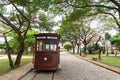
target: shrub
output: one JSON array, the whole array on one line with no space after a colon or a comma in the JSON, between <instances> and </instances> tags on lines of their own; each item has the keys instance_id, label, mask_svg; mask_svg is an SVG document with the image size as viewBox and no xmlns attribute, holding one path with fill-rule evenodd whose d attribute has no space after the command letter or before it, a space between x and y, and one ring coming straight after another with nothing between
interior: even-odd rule
<instances>
[{"instance_id":1,"label":"shrub","mask_svg":"<svg viewBox=\"0 0 120 80\"><path fill-rule=\"evenodd\" d=\"M97 51L98 52L100 52L104 50L104 47L99 45L98 43L97 47L95 43L92 45L87 47L88 52L91 54Z\"/></svg>"},{"instance_id":2,"label":"shrub","mask_svg":"<svg viewBox=\"0 0 120 80\"><path fill-rule=\"evenodd\" d=\"M71 48L72 49L73 46L70 44L65 44L64 46L64 50L65 48L68 52Z\"/></svg>"}]
</instances>

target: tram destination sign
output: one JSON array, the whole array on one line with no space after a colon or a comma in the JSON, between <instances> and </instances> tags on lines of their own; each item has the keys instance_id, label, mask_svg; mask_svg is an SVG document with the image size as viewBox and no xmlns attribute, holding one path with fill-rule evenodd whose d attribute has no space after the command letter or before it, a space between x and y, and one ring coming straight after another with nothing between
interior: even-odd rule
<instances>
[{"instance_id":1,"label":"tram destination sign","mask_svg":"<svg viewBox=\"0 0 120 80\"><path fill-rule=\"evenodd\" d=\"M57 37L49 36L47 36L47 39L57 39ZM37 37L37 39L46 39L46 37L44 36L40 37Z\"/></svg>"}]
</instances>

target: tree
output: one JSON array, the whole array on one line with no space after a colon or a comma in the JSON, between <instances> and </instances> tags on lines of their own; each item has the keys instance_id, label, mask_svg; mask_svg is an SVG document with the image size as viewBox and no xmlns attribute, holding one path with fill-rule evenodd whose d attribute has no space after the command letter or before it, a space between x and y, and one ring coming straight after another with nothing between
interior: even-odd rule
<instances>
[{"instance_id":1,"label":"tree","mask_svg":"<svg viewBox=\"0 0 120 80\"><path fill-rule=\"evenodd\" d=\"M68 4L75 8L79 9L84 8L89 8L94 10L94 12L92 13L97 14L106 14L111 16L115 21L115 22L120 29L120 22L119 24L120 14L120 8L119 1L114 0L110 0L104 1L105 0L100 0L94 1L96 0L92 0L90 1L77 1L73 2L75 1L68 2ZM115 15L116 13L117 15L118 16Z\"/></svg>"},{"instance_id":2,"label":"tree","mask_svg":"<svg viewBox=\"0 0 120 80\"><path fill-rule=\"evenodd\" d=\"M109 47L111 50L111 46L110 41L111 35L109 33L105 33L105 48L107 52L106 56L108 56L109 52L108 54Z\"/></svg>"},{"instance_id":3,"label":"tree","mask_svg":"<svg viewBox=\"0 0 120 80\"><path fill-rule=\"evenodd\" d=\"M91 40L96 34L96 31L93 29L87 26L83 26L81 27L82 29L82 35L81 33L82 37L81 35L81 40L84 45L84 54L87 55L86 51L87 47L87 46Z\"/></svg>"},{"instance_id":4,"label":"tree","mask_svg":"<svg viewBox=\"0 0 120 80\"><path fill-rule=\"evenodd\" d=\"M33 53L34 49L35 45L34 47L35 41L35 39L34 34L38 34L40 32L30 29L27 34L25 42L25 49L26 53L25 51L26 55L28 53L28 49L29 47L32 51Z\"/></svg>"},{"instance_id":5,"label":"tree","mask_svg":"<svg viewBox=\"0 0 120 80\"><path fill-rule=\"evenodd\" d=\"M11 28L18 36L19 47L18 54L14 65L11 58L10 60L9 58L10 64L12 64L11 68L14 68L19 67L21 58L24 51L24 42L27 32L30 27L30 21L27 16L23 15L25 14L21 12L22 11L18 9L16 5L15 5L13 1L9 0L11 1L6 1L6 3L4 0L3 5L4 3L4 1L7 5L8 3L13 5L13 6L16 10L18 13L14 13L16 14L16 19L15 20L12 19L13 20L9 20L9 17L7 17L4 15L2 14L4 13L0 13L0 21ZM9 52L7 52L8 56L11 56ZM5 38L6 43L7 45L8 43L7 44L7 39ZM24 26L28 26L27 27L23 29ZM4 38L6 33L2 33L4 34ZM8 49L9 49L9 45L8 45L7 46ZM13 14L13 17L15 16ZM16 22L14 21L17 20L16 21ZM22 28L22 32L21 30ZM9 51L9 50L6 50L8 51ZM16 25L17 24L19 25Z\"/></svg>"},{"instance_id":6,"label":"tree","mask_svg":"<svg viewBox=\"0 0 120 80\"><path fill-rule=\"evenodd\" d=\"M14 32L17 36L18 45L19 49L18 47L17 57L16 60L14 64L13 65L12 58L11 60L10 57L11 56L9 52L7 52L8 56L9 56L10 64L12 64L11 68L15 68L20 66L21 60L21 58L23 54L25 46L24 47L25 43L26 42L24 42L27 36L27 33L30 28L32 28L33 24L34 26L37 25L38 23L36 25L36 20L37 21L39 22L40 20L37 15L38 14L40 9L43 9L47 11L50 5L49 3L51 2L47 0L46 1L40 0L31 0L33 1L25 0L3 0L5 1L0 1L0 7L1 5L0 14L0 23L2 23L6 25L9 29L9 31L7 32L3 32L6 42L6 44L9 50L9 46L7 41L6 34L10 31ZM5 12L5 7L8 5L12 5L12 10L13 11L9 12L6 10Z\"/></svg>"},{"instance_id":7,"label":"tree","mask_svg":"<svg viewBox=\"0 0 120 80\"><path fill-rule=\"evenodd\" d=\"M116 47L116 51L117 50L115 54L115 56L117 56L117 52L120 51L120 32L118 33L112 37L111 38L111 42L114 47Z\"/></svg>"},{"instance_id":8,"label":"tree","mask_svg":"<svg viewBox=\"0 0 120 80\"><path fill-rule=\"evenodd\" d=\"M73 46L73 51L74 53L74 49L76 45L78 47L77 52L78 54L79 52L81 43L85 44L84 45L84 52L86 56L86 47L88 43L89 43L91 39L89 39L88 41L87 38L91 36L92 39L92 37L95 33L96 34L94 29L91 29L89 25L90 21L88 21L92 19L88 19L89 17L88 15L86 18L85 14L88 14L89 9L81 10L74 9L73 12L72 12L67 16L66 17L64 21L63 21L60 29L58 30L61 31L61 34L66 36L67 37L67 41L71 41L70 42ZM84 17L83 15L84 13Z\"/></svg>"},{"instance_id":9,"label":"tree","mask_svg":"<svg viewBox=\"0 0 120 80\"><path fill-rule=\"evenodd\" d=\"M77 11L79 11L84 12L86 8L86 13L83 13L82 16L84 15L85 16L89 16L87 15L91 16L96 15L100 14L99 15L102 16L104 15L100 15L101 14L110 15L106 18L105 22L106 21L108 22L106 22L108 26L109 22L108 24L109 21L107 19L112 20L114 24L115 22L116 24L120 29L119 19L120 9L119 1L112 0L108 1L109 0L105 1L103 0L99 0L95 1L97 0L83 1L78 0L74 1L69 0L65 1L62 2L62 0L60 3L58 3L62 5L63 3L67 5L67 7L70 7L71 5L73 12L72 12L69 14L73 13L73 14L72 16L68 18L68 22L70 19L70 21L74 21L79 20L77 19L81 17L78 17L82 15L78 12ZM85 14L89 12L90 12L89 14ZM106 25L105 28L103 29L106 29ZM114 21L112 19L113 17ZM68 23L68 24L71 23L71 22ZM101 31L105 32L102 30L101 30ZM75 9L76 11L74 11ZM76 17L75 15L76 13ZM67 24L67 22L65 23ZM108 27L110 27L109 25ZM82 10L84 11L81 11Z\"/></svg>"},{"instance_id":10,"label":"tree","mask_svg":"<svg viewBox=\"0 0 120 80\"><path fill-rule=\"evenodd\" d=\"M68 52L71 48L72 50L72 45L68 44L65 44L64 46L65 50L66 48Z\"/></svg>"},{"instance_id":11,"label":"tree","mask_svg":"<svg viewBox=\"0 0 120 80\"><path fill-rule=\"evenodd\" d=\"M101 15L104 14L109 16L109 18L113 18L114 20L113 24L114 23L116 23L116 24L120 30L120 22L119 24L120 16L120 8L119 1L117 0L74 0L76 1L72 0L74 1L70 0L66 0L68 1L60 0L62 1L56 1L58 5L62 5L57 7L64 9L63 8L65 9L66 7L69 8L80 10L83 9L88 9L89 10L90 9L91 10L91 14L87 14L90 16L101 14Z\"/></svg>"},{"instance_id":12,"label":"tree","mask_svg":"<svg viewBox=\"0 0 120 80\"><path fill-rule=\"evenodd\" d=\"M27 33L25 41L24 40L25 44L24 43L25 47L25 52L27 55L28 51L28 49L30 46L33 51L34 47L34 43L35 45L34 40L35 42L34 38L34 34L40 33L39 32L31 29L27 31L29 32ZM18 44L18 39L17 41L18 36L14 33L10 33L6 36L10 36L11 37L11 41L10 39L9 43L10 46L14 51L13 55L15 53L16 54L19 49Z\"/></svg>"},{"instance_id":13,"label":"tree","mask_svg":"<svg viewBox=\"0 0 120 80\"><path fill-rule=\"evenodd\" d=\"M105 33L105 40L110 40L111 36L109 33Z\"/></svg>"}]
</instances>

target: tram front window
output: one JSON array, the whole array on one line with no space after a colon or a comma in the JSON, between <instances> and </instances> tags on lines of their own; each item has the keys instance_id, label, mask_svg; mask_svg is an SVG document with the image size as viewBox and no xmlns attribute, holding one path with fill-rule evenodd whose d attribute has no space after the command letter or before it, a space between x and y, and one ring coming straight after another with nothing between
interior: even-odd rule
<instances>
[{"instance_id":1,"label":"tram front window","mask_svg":"<svg viewBox=\"0 0 120 80\"><path fill-rule=\"evenodd\" d=\"M51 41L42 40L38 41L37 45L38 43L37 47L37 51L56 51L56 45L57 45L56 41L52 40L54 41L52 41Z\"/></svg>"}]
</instances>

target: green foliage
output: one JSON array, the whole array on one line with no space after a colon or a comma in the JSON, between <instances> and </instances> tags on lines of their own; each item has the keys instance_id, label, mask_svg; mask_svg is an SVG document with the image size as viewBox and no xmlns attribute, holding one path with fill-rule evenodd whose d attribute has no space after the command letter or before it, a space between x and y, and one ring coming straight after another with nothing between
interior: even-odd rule
<instances>
[{"instance_id":1,"label":"green foliage","mask_svg":"<svg viewBox=\"0 0 120 80\"><path fill-rule=\"evenodd\" d=\"M55 24L52 20L52 18L49 19L50 16L48 17L49 14L46 15L45 13L39 13L39 21L40 19L39 26L39 30L48 31L52 31L52 29ZM37 25L37 27L38 27L38 26Z\"/></svg>"},{"instance_id":2,"label":"green foliage","mask_svg":"<svg viewBox=\"0 0 120 80\"><path fill-rule=\"evenodd\" d=\"M34 45L34 41L35 42L34 38L34 34L38 34L38 31L30 30L29 30L27 34L26 38L24 42L25 42L25 46L24 44L25 48L32 47L33 49ZM18 36L16 34L12 33L8 35L12 37L12 38L9 42L11 48L13 49L14 53L18 53L17 52L19 49Z\"/></svg>"},{"instance_id":3,"label":"green foliage","mask_svg":"<svg viewBox=\"0 0 120 80\"><path fill-rule=\"evenodd\" d=\"M68 52L71 48L72 49L73 46L70 44L66 44L65 43L64 47Z\"/></svg>"},{"instance_id":4,"label":"green foliage","mask_svg":"<svg viewBox=\"0 0 120 80\"><path fill-rule=\"evenodd\" d=\"M111 36L109 33L105 33L105 40L110 40Z\"/></svg>"},{"instance_id":5,"label":"green foliage","mask_svg":"<svg viewBox=\"0 0 120 80\"><path fill-rule=\"evenodd\" d=\"M50 1L49 0L14 0L16 4L21 6L25 6L26 8L31 7L29 8L30 9L32 10L35 11L35 10L39 10L41 7L42 9L48 10L48 8L50 4ZM33 9L34 9L34 10Z\"/></svg>"},{"instance_id":6,"label":"green foliage","mask_svg":"<svg viewBox=\"0 0 120 80\"><path fill-rule=\"evenodd\" d=\"M97 46L94 42L93 44L88 46L87 49L89 52L90 53L94 53L96 51L103 51L104 49L104 47L99 45L98 43Z\"/></svg>"},{"instance_id":7,"label":"green foliage","mask_svg":"<svg viewBox=\"0 0 120 80\"><path fill-rule=\"evenodd\" d=\"M81 17L85 16L86 13L87 15L87 11L88 13L90 9L87 8L81 9L80 10L76 9L74 9L72 13L71 12L69 16L66 16L66 20L70 22L73 21L77 20Z\"/></svg>"},{"instance_id":8,"label":"green foliage","mask_svg":"<svg viewBox=\"0 0 120 80\"><path fill-rule=\"evenodd\" d=\"M39 24L39 29L42 30L51 31L54 25L53 21L49 14L52 14L52 12L48 11L50 5L52 1L48 0L14 0L14 4L16 5L20 12L22 12L24 16L25 16L29 19L31 23L29 23L33 26L30 28L37 28L38 30L38 26ZM11 9L13 9L9 12L6 10L7 17L5 18L8 18L10 21L11 22L16 25L17 23L18 25L18 27L23 27L19 29L23 29L21 30L26 29L27 23L26 19L20 14L19 13L14 7L13 5ZM10 2L8 1L1 1L0 4L8 4L5 2ZM1 7L1 9L6 7L6 5L1 5L4 7ZM10 29L12 29L8 26L6 26ZM46 13L50 13L46 15L45 15ZM42 16L38 14L43 14ZM47 18L50 17L50 19ZM4 11L3 9L2 11ZM3 27L4 29L4 26Z\"/></svg>"},{"instance_id":9,"label":"green foliage","mask_svg":"<svg viewBox=\"0 0 120 80\"><path fill-rule=\"evenodd\" d=\"M119 49L120 51L120 32L118 33L114 36L111 38L111 41L112 45L113 45Z\"/></svg>"},{"instance_id":10,"label":"green foliage","mask_svg":"<svg viewBox=\"0 0 120 80\"><path fill-rule=\"evenodd\" d=\"M0 42L0 49L4 49L5 48L5 44L3 43L1 44Z\"/></svg>"},{"instance_id":11,"label":"green foliage","mask_svg":"<svg viewBox=\"0 0 120 80\"><path fill-rule=\"evenodd\" d=\"M17 53L19 49L19 43L17 39L17 36L15 37L9 41L10 46L13 50L13 53L11 54Z\"/></svg>"},{"instance_id":12,"label":"green foliage","mask_svg":"<svg viewBox=\"0 0 120 80\"><path fill-rule=\"evenodd\" d=\"M34 35L34 34L38 34L38 31L30 30L27 32L27 36L25 42L25 47L34 47L35 40Z\"/></svg>"}]
</instances>

